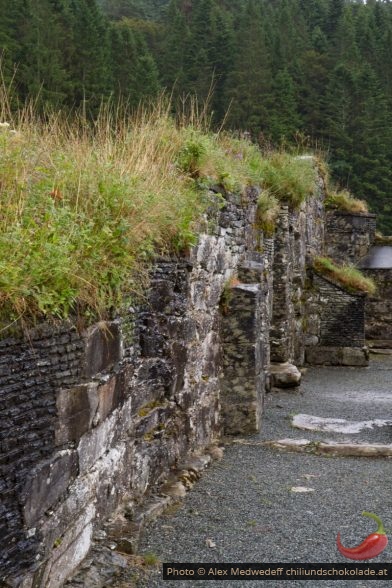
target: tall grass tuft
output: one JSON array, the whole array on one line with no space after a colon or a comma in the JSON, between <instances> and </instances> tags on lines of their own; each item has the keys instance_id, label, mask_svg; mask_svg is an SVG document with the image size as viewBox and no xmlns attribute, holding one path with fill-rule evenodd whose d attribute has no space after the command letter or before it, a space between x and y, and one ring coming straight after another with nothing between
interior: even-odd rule
<instances>
[{"instance_id":1,"label":"tall grass tuft","mask_svg":"<svg viewBox=\"0 0 392 588\"><path fill-rule=\"evenodd\" d=\"M313 265L315 270L321 274L337 282L353 293L363 292L372 295L376 292L376 287L375 283L372 279L367 277L359 270L353 266L346 265L344 266L338 266L333 261L328 258L322 257L318 257L314 259Z\"/></svg>"},{"instance_id":2,"label":"tall grass tuft","mask_svg":"<svg viewBox=\"0 0 392 588\"><path fill-rule=\"evenodd\" d=\"M354 214L364 214L368 213L368 207L366 202L362 200L354 198L348 190L340 190L342 191L333 192L329 193L324 205L328 208L346 212Z\"/></svg>"}]
</instances>

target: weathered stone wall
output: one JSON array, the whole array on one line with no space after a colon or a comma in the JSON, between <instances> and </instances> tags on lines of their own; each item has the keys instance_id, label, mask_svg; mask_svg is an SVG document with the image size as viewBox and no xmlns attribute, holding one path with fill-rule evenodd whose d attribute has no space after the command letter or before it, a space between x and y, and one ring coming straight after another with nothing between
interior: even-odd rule
<instances>
[{"instance_id":1,"label":"weathered stone wall","mask_svg":"<svg viewBox=\"0 0 392 588\"><path fill-rule=\"evenodd\" d=\"M256 224L258 191L250 188L244 195L222 194L222 208L213 205L204 219L198 244L180 258L158 259L151 273L151 281L144 305L130 309L111 323L99 323L80 335L70 323L55 327L44 326L29 333L25 340L7 339L0 343L1 442L2 544L0 551L0 582L19 588L59 588L88 552L94 529L126 499L129 513L145 500L152 488L192 451L206 447L222 433L256 432L260 426L265 391L270 388L270 361L303 365L306 342L309 355L312 346L336 348L337 336L342 349L360 349L363 326L363 298L352 296L315 275L314 297L307 299L306 266L313 257L323 252L324 235L323 212L324 184L321 178L316 192L296 213L282 206L275 238L264 239ZM337 362L345 363L348 351L340 352ZM341 334L341 323L349 325L347 336ZM299 371L293 377L298 383Z\"/></svg>"},{"instance_id":2,"label":"weathered stone wall","mask_svg":"<svg viewBox=\"0 0 392 588\"><path fill-rule=\"evenodd\" d=\"M318 182L316 193L303 204L298 211L289 211L288 207L282 207L278 220L274 246L273 271L273 310L271 330L271 361L279 363L289 362L300 366L304 364L305 352L304 336L305 308L304 304L305 298L304 293L306 277L306 267L316 255L320 255L323 251L324 243L324 209L325 187L321 176Z\"/></svg>"},{"instance_id":3,"label":"weathered stone wall","mask_svg":"<svg viewBox=\"0 0 392 588\"><path fill-rule=\"evenodd\" d=\"M326 215L325 239L326 249L325 248L326 255L341 263L351 263L355 264L368 254L370 248L374 242L376 229L376 215L372 214L355 214L338 211L328 211Z\"/></svg>"},{"instance_id":4,"label":"weathered stone wall","mask_svg":"<svg viewBox=\"0 0 392 588\"><path fill-rule=\"evenodd\" d=\"M264 398L264 394L269 385L268 379L269 359L269 313L268 298L269 290L265 275L264 259L260 258L259 262L248 260L239 268L238 280L226 289L225 305L222 309L222 342L223 364L221 383L222 411L225 434L254 433L260 429Z\"/></svg>"},{"instance_id":5,"label":"weathered stone wall","mask_svg":"<svg viewBox=\"0 0 392 588\"><path fill-rule=\"evenodd\" d=\"M392 269L379 269L363 269L364 273L375 281L377 288L376 293L368 298L366 302L366 338L370 341L377 341L392 348Z\"/></svg>"},{"instance_id":6,"label":"weathered stone wall","mask_svg":"<svg viewBox=\"0 0 392 588\"><path fill-rule=\"evenodd\" d=\"M366 294L352 294L328 279L314 272L310 272L307 299L307 314L306 361L311 364L326 365L355 365L362 366L367 365L368 357L365 347L365 314L364 310Z\"/></svg>"},{"instance_id":7,"label":"weathered stone wall","mask_svg":"<svg viewBox=\"0 0 392 588\"><path fill-rule=\"evenodd\" d=\"M81 336L71 324L55 328L46 327L30 333L25 341L8 339L1 342L1 382L2 513L1 580L12 586L58 588L87 554L97 522L102 521L126 498L130 506L142 501L157 481L168 474L171 467L192 450L208 446L221 432L221 402L226 415L229 410L234 418L245 411L252 430L256 431L260 424L268 357L263 351L269 338L262 344L263 325L268 323L263 266L254 251L260 240L255 230L257 190L250 190L241 197L227 194L222 210L213 209L204 223L210 227L187 258L158 260L153 272L147 301L143 307L134 308L114 322L97 324ZM249 304L233 305L237 321L255 325L254 340L238 346L237 359L244 369L243 379L252 383L242 399L233 399L231 386L224 386L229 366L221 361L228 352L222 332L230 332L230 313L222 318L222 294L234 276L246 282L259 282L232 288L249 298Z\"/></svg>"}]
</instances>

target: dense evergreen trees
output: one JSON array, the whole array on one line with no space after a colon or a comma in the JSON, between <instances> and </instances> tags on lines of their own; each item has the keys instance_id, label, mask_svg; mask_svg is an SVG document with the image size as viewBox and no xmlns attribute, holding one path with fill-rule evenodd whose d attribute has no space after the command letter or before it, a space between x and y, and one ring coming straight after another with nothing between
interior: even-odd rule
<instances>
[{"instance_id":1,"label":"dense evergreen trees","mask_svg":"<svg viewBox=\"0 0 392 588\"><path fill-rule=\"evenodd\" d=\"M275 144L292 142L299 132L328 152L336 181L352 189L358 197L367 198L373 210L381 214L383 229L392 232L392 3L388 0L220 0L12 0L0 0L0 49L2 57L2 75L7 85L13 80L15 103L34 95L39 109L48 106L68 108L83 106L88 113L96 113L102 100L121 97L135 107L141 99L154 96L164 87L178 96L194 92L203 100L213 85L214 91L211 103L214 124L219 125L226 116L226 125L232 128L250 131L255 140L264 139Z\"/></svg>"}]
</instances>

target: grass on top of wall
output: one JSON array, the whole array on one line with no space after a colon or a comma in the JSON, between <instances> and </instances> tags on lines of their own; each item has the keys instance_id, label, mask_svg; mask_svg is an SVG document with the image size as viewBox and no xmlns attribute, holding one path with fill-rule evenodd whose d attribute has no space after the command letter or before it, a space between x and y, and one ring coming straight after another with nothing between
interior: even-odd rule
<instances>
[{"instance_id":1,"label":"grass on top of wall","mask_svg":"<svg viewBox=\"0 0 392 588\"><path fill-rule=\"evenodd\" d=\"M391 245L392 247L392 236L386 236L379 232L376 232L375 237L375 244L378 245Z\"/></svg>"},{"instance_id":2,"label":"grass on top of wall","mask_svg":"<svg viewBox=\"0 0 392 588\"><path fill-rule=\"evenodd\" d=\"M325 203L326 208L332 209L355 214L364 214L369 212L368 207L366 202L362 200L354 198L348 190L343 190L335 192L330 192L327 197Z\"/></svg>"},{"instance_id":3,"label":"grass on top of wall","mask_svg":"<svg viewBox=\"0 0 392 588\"><path fill-rule=\"evenodd\" d=\"M174 121L170 114L170 105L162 100L152 107L140 110L131 118L109 109L103 111L93 125L81 117L67 118L57 114L37 118L32 108L26 107L13 121L8 111L0 112L0 256L0 330L7 330L11 323L28 323L44 317L65 318L71 314L91 318L109 316L128 296L142 296L148 282L148 267L155 254L183 250L195 242L199 220L214 198L219 206L220 199L207 190L213 184L223 184L227 190L240 192L248 185L266 185L270 191L263 204L263 213L268 217L270 209L276 210L276 197L285 197L285 189L295 201L311 190L310 184L301 187L299 179L288 180L291 170L300 165L285 154L264 155L250 142L222 133L215 134L209 131L203 118L193 114L184 122Z\"/></svg>"},{"instance_id":4,"label":"grass on top of wall","mask_svg":"<svg viewBox=\"0 0 392 588\"><path fill-rule=\"evenodd\" d=\"M337 266L331 259L324 257L318 257L314 259L313 264L314 269L319 273L324 276L331 279L344 287L349 291L354 293L363 292L372 295L376 292L376 284L372 279L367 277L358 269L352 266Z\"/></svg>"}]
</instances>

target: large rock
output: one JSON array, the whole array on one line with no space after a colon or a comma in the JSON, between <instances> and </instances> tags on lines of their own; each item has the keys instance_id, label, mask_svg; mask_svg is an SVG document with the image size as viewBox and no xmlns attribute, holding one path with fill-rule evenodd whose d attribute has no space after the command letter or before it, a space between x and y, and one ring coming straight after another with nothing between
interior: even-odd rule
<instances>
[{"instance_id":1,"label":"large rock","mask_svg":"<svg viewBox=\"0 0 392 588\"><path fill-rule=\"evenodd\" d=\"M301 373L296 366L287 362L285 363L271 364L270 368L271 382L273 387L280 388L291 388L296 387L300 385L301 377Z\"/></svg>"}]
</instances>

